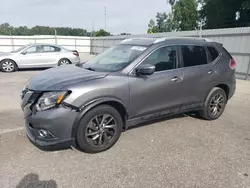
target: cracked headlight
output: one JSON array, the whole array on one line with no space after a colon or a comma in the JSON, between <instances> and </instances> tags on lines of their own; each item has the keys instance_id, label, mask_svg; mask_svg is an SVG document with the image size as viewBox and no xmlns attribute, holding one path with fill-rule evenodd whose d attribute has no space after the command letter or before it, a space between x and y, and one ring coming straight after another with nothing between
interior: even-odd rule
<instances>
[{"instance_id":1,"label":"cracked headlight","mask_svg":"<svg viewBox=\"0 0 250 188\"><path fill-rule=\"evenodd\" d=\"M55 107L59 105L65 98L68 94L68 91L63 91L61 92L47 92L43 93L43 94L38 100L36 104L36 107L37 111L42 111L50 109Z\"/></svg>"}]
</instances>

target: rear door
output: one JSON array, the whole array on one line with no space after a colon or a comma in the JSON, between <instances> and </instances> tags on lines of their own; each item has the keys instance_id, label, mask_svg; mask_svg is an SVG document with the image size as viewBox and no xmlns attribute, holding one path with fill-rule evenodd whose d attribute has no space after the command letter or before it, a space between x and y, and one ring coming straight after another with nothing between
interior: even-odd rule
<instances>
[{"instance_id":1,"label":"rear door","mask_svg":"<svg viewBox=\"0 0 250 188\"><path fill-rule=\"evenodd\" d=\"M183 81L182 85L184 92L183 101L183 105L191 105L191 107L196 107L202 106L205 99L208 93L213 87L216 82L216 79L218 79L218 71L216 67L215 61L211 61L211 57L206 46L198 45L180 45L179 49L181 56L181 69L183 73Z\"/></svg>"},{"instance_id":2,"label":"rear door","mask_svg":"<svg viewBox=\"0 0 250 188\"><path fill-rule=\"evenodd\" d=\"M43 55L44 63L49 66L52 66L57 65L60 55L60 51L62 50L58 47L50 45L43 45Z\"/></svg>"}]
</instances>

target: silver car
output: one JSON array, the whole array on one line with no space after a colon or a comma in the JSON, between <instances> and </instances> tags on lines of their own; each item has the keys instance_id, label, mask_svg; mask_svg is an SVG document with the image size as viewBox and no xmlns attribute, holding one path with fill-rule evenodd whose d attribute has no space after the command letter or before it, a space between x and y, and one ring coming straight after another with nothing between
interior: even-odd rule
<instances>
[{"instance_id":1,"label":"silver car","mask_svg":"<svg viewBox=\"0 0 250 188\"><path fill-rule=\"evenodd\" d=\"M80 62L80 58L78 52L75 50L72 51L57 45L45 44L31 44L22 47L16 50L9 53L0 53L0 70L4 72L13 72L19 69L20 68L44 68L64 65L71 64L75 64Z\"/></svg>"}]
</instances>

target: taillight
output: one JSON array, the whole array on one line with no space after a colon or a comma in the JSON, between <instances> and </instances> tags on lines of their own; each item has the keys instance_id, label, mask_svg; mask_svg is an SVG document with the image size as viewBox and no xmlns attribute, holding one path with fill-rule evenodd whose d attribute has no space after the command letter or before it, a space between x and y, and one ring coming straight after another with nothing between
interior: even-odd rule
<instances>
[{"instance_id":1,"label":"taillight","mask_svg":"<svg viewBox=\"0 0 250 188\"><path fill-rule=\"evenodd\" d=\"M232 70L235 70L236 68L236 61L232 58L230 61L229 66Z\"/></svg>"},{"instance_id":2,"label":"taillight","mask_svg":"<svg viewBox=\"0 0 250 188\"><path fill-rule=\"evenodd\" d=\"M74 52L72 53L76 56L79 56L79 53L78 52Z\"/></svg>"}]
</instances>

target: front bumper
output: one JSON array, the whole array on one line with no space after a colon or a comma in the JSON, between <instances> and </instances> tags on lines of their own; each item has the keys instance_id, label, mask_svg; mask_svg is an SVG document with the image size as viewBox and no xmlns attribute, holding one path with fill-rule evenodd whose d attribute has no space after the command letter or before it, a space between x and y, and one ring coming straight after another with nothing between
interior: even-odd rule
<instances>
[{"instance_id":1,"label":"front bumper","mask_svg":"<svg viewBox=\"0 0 250 188\"><path fill-rule=\"evenodd\" d=\"M72 132L73 124L78 114L79 113L68 108L61 107L39 112L32 113L28 105L27 107L24 108L26 133L28 138L33 144L42 149L60 149L69 147L75 145L75 140L72 136ZM39 133L40 129L49 132L48 137L42 137Z\"/></svg>"}]
</instances>

